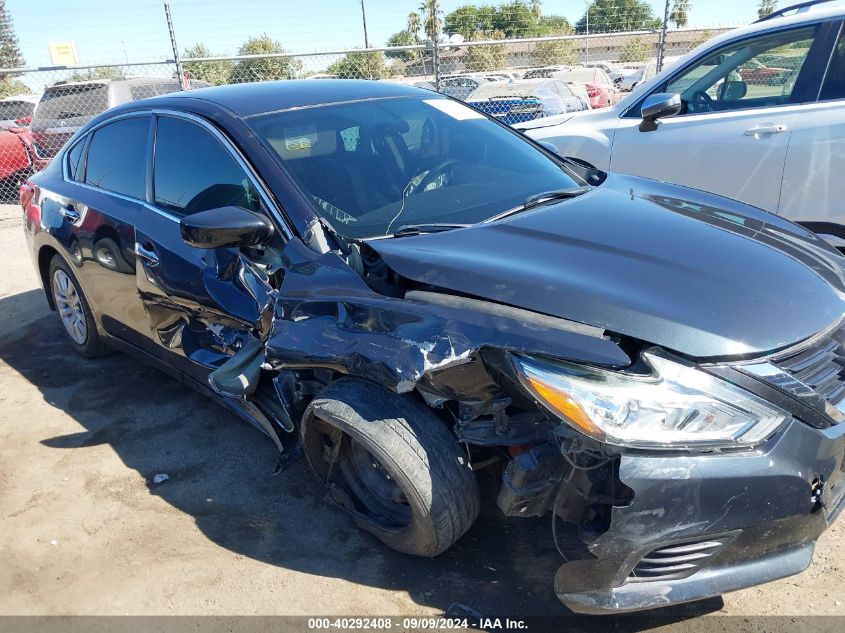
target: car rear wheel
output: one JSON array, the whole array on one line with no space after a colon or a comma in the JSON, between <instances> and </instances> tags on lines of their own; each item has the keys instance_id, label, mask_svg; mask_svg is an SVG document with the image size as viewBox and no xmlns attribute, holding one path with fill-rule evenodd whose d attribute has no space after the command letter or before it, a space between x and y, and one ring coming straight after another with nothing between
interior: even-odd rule
<instances>
[{"instance_id":1,"label":"car rear wheel","mask_svg":"<svg viewBox=\"0 0 845 633\"><path fill-rule=\"evenodd\" d=\"M348 512L359 526L375 535L392 549L420 556L434 556L446 550L468 530L478 515L480 503L477 484L466 455L454 436L442 421L424 405L406 396L398 395L380 386L353 378L343 378L329 385L310 405L302 419L301 438L309 465L327 489L330 497Z\"/></svg>"},{"instance_id":2,"label":"car rear wheel","mask_svg":"<svg viewBox=\"0 0 845 633\"><path fill-rule=\"evenodd\" d=\"M55 255L50 263L49 276L53 301L67 335L77 352L85 358L94 358L107 355L111 350L103 343L99 337L91 310L85 297L73 272L65 261L59 255Z\"/></svg>"}]
</instances>

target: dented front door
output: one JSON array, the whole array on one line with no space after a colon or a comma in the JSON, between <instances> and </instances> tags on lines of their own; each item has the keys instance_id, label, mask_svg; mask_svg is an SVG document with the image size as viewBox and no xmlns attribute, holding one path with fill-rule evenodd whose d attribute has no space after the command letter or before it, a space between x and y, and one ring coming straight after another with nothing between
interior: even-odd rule
<instances>
[{"instance_id":1,"label":"dented front door","mask_svg":"<svg viewBox=\"0 0 845 633\"><path fill-rule=\"evenodd\" d=\"M137 280L139 293L149 321L150 333L158 357L205 383L209 372L223 364L252 337L261 337L262 315L269 302L268 287L262 267L251 261L251 254L236 248L203 249L190 246L182 240L179 221L182 217L213 208L232 205L245 207L257 212L265 212L249 176L220 138L199 121L161 114L157 118L152 199L156 211L145 214L136 227Z\"/></svg>"}]
</instances>

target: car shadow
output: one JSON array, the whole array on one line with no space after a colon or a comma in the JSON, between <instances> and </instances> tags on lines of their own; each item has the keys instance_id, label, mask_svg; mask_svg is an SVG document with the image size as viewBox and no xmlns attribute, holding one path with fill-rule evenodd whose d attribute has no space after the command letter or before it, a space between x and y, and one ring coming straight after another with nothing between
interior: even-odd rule
<instances>
[{"instance_id":1,"label":"car shadow","mask_svg":"<svg viewBox=\"0 0 845 633\"><path fill-rule=\"evenodd\" d=\"M46 402L66 412L86 430L42 439L42 444L62 451L108 443L126 465L145 478L150 492L193 518L200 530L217 545L271 565L385 589L405 591L416 603L447 613L492 616L569 615L569 611L558 601L552 589L553 575L562 561L552 541L550 519L504 519L495 505L496 473L480 474L484 499L482 514L469 532L451 549L435 559L416 558L388 550L374 538L358 530L343 512L324 500L322 490L302 460L276 477L271 475L276 459L274 444L220 406L165 375L121 353L93 361L78 357L67 342L58 319L47 311L41 291L0 299L0 316L10 302L31 306L37 316L0 340L0 358L38 388ZM657 611L625 621L625 629L645 629L721 609L721 598ZM575 630L605 630L610 622L605 618L579 619ZM171 479L161 484L151 483L156 473L167 473ZM0 320L0 331L9 326ZM35 307L36 295L42 303Z\"/></svg>"}]
</instances>

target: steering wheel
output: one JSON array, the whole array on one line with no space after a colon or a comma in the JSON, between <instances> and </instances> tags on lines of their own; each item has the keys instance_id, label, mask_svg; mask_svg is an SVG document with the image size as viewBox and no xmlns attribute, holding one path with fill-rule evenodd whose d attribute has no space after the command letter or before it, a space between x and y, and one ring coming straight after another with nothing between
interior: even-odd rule
<instances>
[{"instance_id":1,"label":"steering wheel","mask_svg":"<svg viewBox=\"0 0 845 633\"><path fill-rule=\"evenodd\" d=\"M706 91L698 90L691 97L691 103L693 106L695 112L710 112L714 110L714 101L710 95Z\"/></svg>"},{"instance_id":2,"label":"steering wheel","mask_svg":"<svg viewBox=\"0 0 845 633\"><path fill-rule=\"evenodd\" d=\"M430 168L427 173L415 188L412 195L416 195L426 190L426 187L442 175L447 173L460 162L458 159L451 158L442 161Z\"/></svg>"}]
</instances>

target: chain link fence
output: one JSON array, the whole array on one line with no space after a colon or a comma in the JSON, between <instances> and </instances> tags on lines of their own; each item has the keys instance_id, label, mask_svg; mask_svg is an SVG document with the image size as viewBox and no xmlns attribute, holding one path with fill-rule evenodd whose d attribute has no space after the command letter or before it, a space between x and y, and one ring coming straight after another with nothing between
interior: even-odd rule
<instances>
[{"instance_id":1,"label":"chain link fence","mask_svg":"<svg viewBox=\"0 0 845 633\"><path fill-rule=\"evenodd\" d=\"M185 57L162 62L0 70L0 165L0 196L3 202L16 201L20 182L33 172L43 168L77 129L96 115L119 104L171 92L218 85L277 80L334 78L391 81L430 89L466 101L509 124L565 112L611 106L635 86L656 72L661 40L659 31L631 31L618 33L432 43L311 53L278 53L262 55ZM663 64L671 64L675 59L726 28L707 29L673 29L667 32L663 46Z\"/></svg>"}]
</instances>

